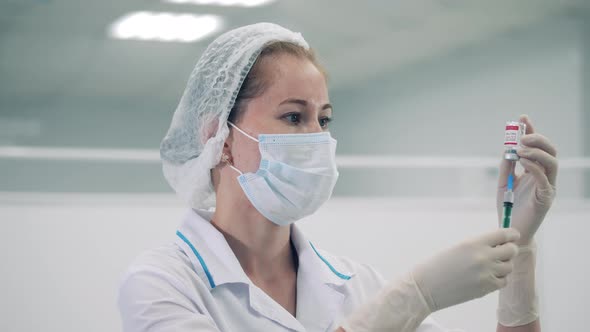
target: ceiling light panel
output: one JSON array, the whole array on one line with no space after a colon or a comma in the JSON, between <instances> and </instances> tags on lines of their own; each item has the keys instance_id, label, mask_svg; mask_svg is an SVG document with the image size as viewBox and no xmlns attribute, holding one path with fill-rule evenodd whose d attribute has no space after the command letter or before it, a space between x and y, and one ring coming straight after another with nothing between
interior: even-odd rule
<instances>
[{"instance_id":1,"label":"ceiling light panel","mask_svg":"<svg viewBox=\"0 0 590 332\"><path fill-rule=\"evenodd\" d=\"M177 4L186 4L203 5L220 6L249 7L254 7L266 5L271 3L276 0L164 0L165 2Z\"/></svg>"},{"instance_id":2,"label":"ceiling light panel","mask_svg":"<svg viewBox=\"0 0 590 332\"><path fill-rule=\"evenodd\" d=\"M223 23L221 17L214 15L199 15L184 13L154 12L144 11L140 11L127 14L110 25L109 30L109 36L118 39L146 40L166 42L184 42L186 43L195 42L210 36L221 29Z\"/></svg>"}]
</instances>

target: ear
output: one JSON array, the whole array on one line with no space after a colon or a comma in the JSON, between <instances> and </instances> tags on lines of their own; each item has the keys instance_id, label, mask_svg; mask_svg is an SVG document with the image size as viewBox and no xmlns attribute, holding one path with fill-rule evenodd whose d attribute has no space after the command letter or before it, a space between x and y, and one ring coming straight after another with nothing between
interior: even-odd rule
<instances>
[{"instance_id":1,"label":"ear","mask_svg":"<svg viewBox=\"0 0 590 332\"><path fill-rule=\"evenodd\" d=\"M233 132L230 130L229 134L225 141L223 146L221 159L221 163L232 163L233 161L232 155L231 152L231 148L233 141Z\"/></svg>"}]
</instances>

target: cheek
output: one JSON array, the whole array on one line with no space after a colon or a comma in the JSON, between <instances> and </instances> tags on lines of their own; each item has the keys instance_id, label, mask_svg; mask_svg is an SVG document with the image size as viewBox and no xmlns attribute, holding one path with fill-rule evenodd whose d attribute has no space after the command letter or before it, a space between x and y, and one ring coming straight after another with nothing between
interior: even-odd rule
<instances>
[{"instance_id":1,"label":"cheek","mask_svg":"<svg viewBox=\"0 0 590 332\"><path fill-rule=\"evenodd\" d=\"M260 159L261 159L258 144L252 141L253 142L239 142L241 143L234 146L233 156L233 160L234 166L244 173L253 172L259 169Z\"/></svg>"}]
</instances>

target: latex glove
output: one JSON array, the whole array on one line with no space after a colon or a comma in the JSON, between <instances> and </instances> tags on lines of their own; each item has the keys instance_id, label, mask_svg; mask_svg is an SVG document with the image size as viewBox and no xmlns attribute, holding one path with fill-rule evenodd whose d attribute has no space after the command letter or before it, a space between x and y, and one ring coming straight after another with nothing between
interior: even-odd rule
<instances>
[{"instance_id":1,"label":"latex glove","mask_svg":"<svg viewBox=\"0 0 590 332\"><path fill-rule=\"evenodd\" d=\"M520 140L524 147L517 152L520 157L520 163L526 171L522 174L515 175L514 188L515 199L512 214L512 226L521 232L521 239L516 243L520 246L518 255L514 260L514 271L508 278L508 285L500 291L497 314L499 324L510 327L525 325L538 319L538 298L535 287L536 246L534 242L534 235L542 223L554 199L556 192L556 180L558 168L558 163L556 157L557 151L547 138L535 132L533 125L526 115L522 115L519 120L527 125L526 135ZM514 172L513 163L503 160L500 168L497 201L499 223L501 222L503 210L503 193L505 192L508 175Z\"/></svg>"},{"instance_id":2,"label":"latex glove","mask_svg":"<svg viewBox=\"0 0 590 332\"><path fill-rule=\"evenodd\" d=\"M506 285L507 281L506 277L512 270L512 260L517 254L518 248L513 242L519 239L520 235L515 229L500 229L463 242L443 251L416 267L402 278L389 283L373 300L362 306L349 317L341 326L347 332L384 331L405 332L414 331L428 315L435 311L481 297Z\"/></svg>"},{"instance_id":3,"label":"latex glove","mask_svg":"<svg viewBox=\"0 0 590 332\"><path fill-rule=\"evenodd\" d=\"M497 311L498 322L503 326L512 327L525 325L531 323L539 318L538 307L538 298L535 287L536 246L533 240L529 245L519 247L519 252L513 261L513 272L507 277L508 285L499 291L499 303Z\"/></svg>"},{"instance_id":4,"label":"latex glove","mask_svg":"<svg viewBox=\"0 0 590 332\"><path fill-rule=\"evenodd\" d=\"M556 179L558 167L556 156L556 149L547 138L535 132L534 128L527 115L522 115L519 120L527 125L526 134L521 140L523 148L518 149L519 161L525 170L523 174L514 176L514 206L512 212L512 222L511 227L518 229L521 234L521 238L518 242L519 245L526 245L532 240L534 235L541 224L554 199L556 191ZM497 193L497 205L499 222L501 222L503 210L503 196L506 189L509 174L514 174L514 163L506 160L502 160Z\"/></svg>"}]
</instances>

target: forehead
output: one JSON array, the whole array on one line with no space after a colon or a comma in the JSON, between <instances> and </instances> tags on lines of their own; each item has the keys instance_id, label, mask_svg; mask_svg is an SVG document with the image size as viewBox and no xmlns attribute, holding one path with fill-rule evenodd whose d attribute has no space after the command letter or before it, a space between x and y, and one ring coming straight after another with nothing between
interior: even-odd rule
<instances>
[{"instance_id":1,"label":"forehead","mask_svg":"<svg viewBox=\"0 0 590 332\"><path fill-rule=\"evenodd\" d=\"M328 103L328 95L325 75L309 60L288 54L279 54L265 59L264 66L264 74L269 81L269 85L264 94L269 98L283 99L297 97L319 103Z\"/></svg>"}]
</instances>

